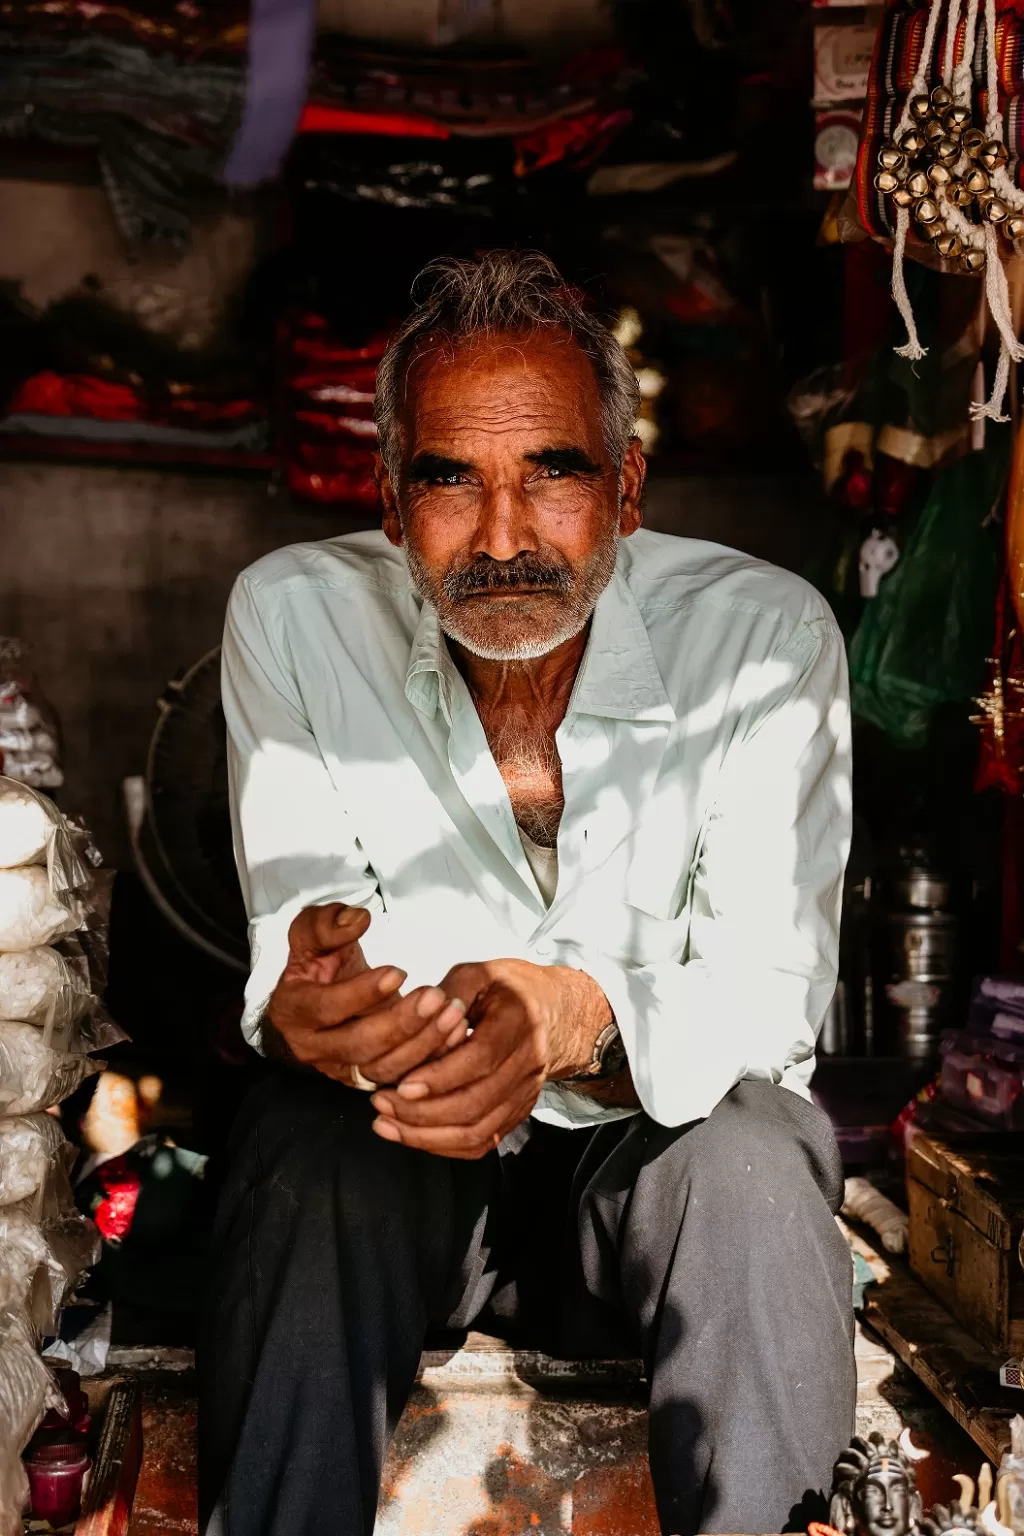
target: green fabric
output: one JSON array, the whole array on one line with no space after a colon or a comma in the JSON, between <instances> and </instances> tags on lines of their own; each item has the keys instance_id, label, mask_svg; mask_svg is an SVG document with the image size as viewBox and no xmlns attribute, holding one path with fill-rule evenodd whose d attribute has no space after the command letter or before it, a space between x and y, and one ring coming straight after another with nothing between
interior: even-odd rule
<instances>
[{"instance_id":1,"label":"green fabric","mask_svg":"<svg viewBox=\"0 0 1024 1536\"><path fill-rule=\"evenodd\" d=\"M1007 470L1011 433L987 422L986 449L959 460L938 475L896 567L882 579L877 597L867 602L849 646L853 715L879 727L894 743L906 747L923 747L931 714L940 704L967 703L979 688L992 633L993 609L997 584L1001 525L996 516Z\"/></svg>"}]
</instances>

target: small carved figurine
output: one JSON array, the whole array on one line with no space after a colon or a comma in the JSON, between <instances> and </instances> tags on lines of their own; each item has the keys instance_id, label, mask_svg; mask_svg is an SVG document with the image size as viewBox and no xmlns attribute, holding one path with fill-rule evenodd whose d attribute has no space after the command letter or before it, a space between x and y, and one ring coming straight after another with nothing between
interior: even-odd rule
<instances>
[{"instance_id":1,"label":"small carved figurine","mask_svg":"<svg viewBox=\"0 0 1024 1536\"><path fill-rule=\"evenodd\" d=\"M911 1456L896 1442L875 1431L866 1439L856 1436L834 1466L829 1524L843 1536L910 1536L917 1532L922 1506Z\"/></svg>"}]
</instances>

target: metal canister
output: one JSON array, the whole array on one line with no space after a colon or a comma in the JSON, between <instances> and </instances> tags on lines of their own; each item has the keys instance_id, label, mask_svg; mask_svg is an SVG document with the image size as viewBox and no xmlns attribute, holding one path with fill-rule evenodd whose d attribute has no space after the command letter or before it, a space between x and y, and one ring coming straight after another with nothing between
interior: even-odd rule
<instances>
[{"instance_id":1,"label":"metal canister","mask_svg":"<svg viewBox=\"0 0 1024 1536\"><path fill-rule=\"evenodd\" d=\"M922 1064L938 1061L940 1036L954 1021L958 949L958 926L950 880L935 867L920 847L901 848L897 861L885 873L875 921L875 1055L897 1054Z\"/></svg>"}]
</instances>

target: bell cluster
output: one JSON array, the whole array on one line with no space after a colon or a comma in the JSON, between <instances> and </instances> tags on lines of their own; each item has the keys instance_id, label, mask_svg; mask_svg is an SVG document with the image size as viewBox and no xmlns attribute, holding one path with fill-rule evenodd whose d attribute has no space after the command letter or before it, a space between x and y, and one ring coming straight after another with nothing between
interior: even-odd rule
<instances>
[{"instance_id":1,"label":"bell cluster","mask_svg":"<svg viewBox=\"0 0 1024 1536\"><path fill-rule=\"evenodd\" d=\"M878 151L879 167L873 183L898 208L908 209L922 235L931 240L941 258L956 262L963 271L975 273L985 269L985 251L966 242L943 218L943 200L980 226L996 225L1011 242L1024 238L1024 216L1014 210L992 189L991 175L1005 166L1010 158L1006 145L973 126L970 108L955 103L952 91L940 84L928 94L915 95L909 102L910 125Z\"/></svg>"}]
</instances>

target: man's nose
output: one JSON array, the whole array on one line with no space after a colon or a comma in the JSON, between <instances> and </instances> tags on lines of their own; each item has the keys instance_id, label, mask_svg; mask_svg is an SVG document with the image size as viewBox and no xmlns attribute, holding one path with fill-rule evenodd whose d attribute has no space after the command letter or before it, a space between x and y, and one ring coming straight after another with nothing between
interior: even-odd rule
<instances>
[{"instance_id":1,"label":"man's nose","mask_svg":"<svg viewBox=\"0 0 1024 1536\"><path fill-rule=\"evenodd\" d=\"M487 487L481 501L472 546L473 555L485 554L498 561L507 561L524 552L536 552L538 545L528 501L521 487L513 483Z\"/></svg>"}]
</instances>

